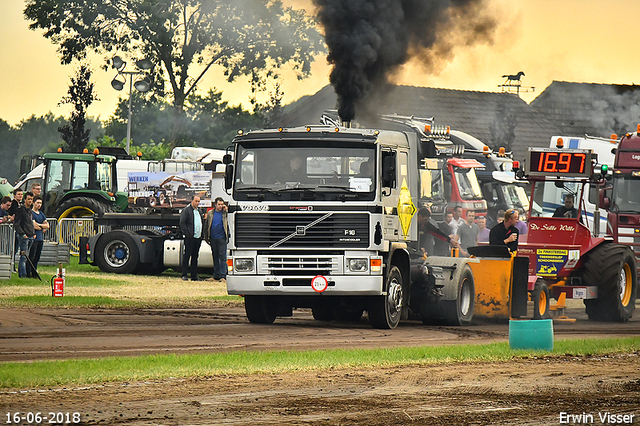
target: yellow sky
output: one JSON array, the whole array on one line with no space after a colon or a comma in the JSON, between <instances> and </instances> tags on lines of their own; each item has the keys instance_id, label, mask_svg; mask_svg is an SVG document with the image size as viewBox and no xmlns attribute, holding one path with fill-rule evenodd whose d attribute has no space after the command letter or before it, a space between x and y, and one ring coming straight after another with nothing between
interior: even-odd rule
<instances>
[{"instance_id":1,"label":"yellow sky","mask_svg":"<svg viewBox=\"0 0 640 426\"><path fill-rule=\"evenodd\" d=\"M399 72L396 82L400 84L467 90L498 91L504 75L524 71L523 86L535 86L535 92L521 95L528 103L554 80L622 84L640 83L640 73L634 53L640 52L640 38L635 33L635 22L640 15L640 1L634 0L491 0L491 10L500 21L495 44L458 48L453 60L443 65L437 74L428 74L417 64L408 64ZM0 85L0 117L13 125L33 114L40 116L50 111L57 115L69 115L69 106L56 106L67 90L70 78L78 65L60 66L55 47L38 32L28 31L28 23L22 17L24 0L0 0ZM94 57L92 63L97 94L100 99L89 108L89 114L105 119L113 113L119 94L109 86L114 73L100 70L102 57ZM311 79L300 82L293 78L284 78L283 87L287 104L303 95L313 94L328 83L329 67L322 56L313 66ZM200 86L200 93L206 92L210 86L224 91L224 98L234 104L242 103L248 109L250 92L246 82L226 83L221 73L212 69ZM310 0L284 0L288 4L305 5L311 11Z\"/></svg>"}]
</instances>

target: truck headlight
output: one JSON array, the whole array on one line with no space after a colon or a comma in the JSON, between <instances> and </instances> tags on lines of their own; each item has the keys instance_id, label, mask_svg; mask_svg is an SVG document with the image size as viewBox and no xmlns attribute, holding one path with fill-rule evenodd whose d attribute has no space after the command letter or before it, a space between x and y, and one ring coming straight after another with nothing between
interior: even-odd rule
<instances>
[{"instance_id":1,"label":"truck headlight","mask_svg":"<svg viewBox=\"0 0 640 426\"><path fill-rule=\"evenodd\" d=\"M369 263L368 259L364 258L353 258L347 260L349 269L352 272L366 272L368 269L368 263Z\"/></svg>"},{"instance_id":2,"label":"truck headlight","mask_svg":"<svg viewBox=\"0 0 640 426\"><path fill-rule=\"evenodd\" d=\"M249 272L254 270L254 260L249 258L235 258L234 261L235 266L235 270L238 272Z\"/></svg>"}]
</instances>

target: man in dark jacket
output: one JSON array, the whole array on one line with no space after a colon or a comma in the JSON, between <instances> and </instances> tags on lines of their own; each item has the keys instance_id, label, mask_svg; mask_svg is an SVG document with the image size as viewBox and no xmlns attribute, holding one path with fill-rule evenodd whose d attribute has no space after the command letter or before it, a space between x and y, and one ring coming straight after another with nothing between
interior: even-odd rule
<instances>
[{"instance_id":1,"label":"man in dark jacket","mask_svg":"<svg viewBox=\"0 0 640 426\"><path fill-rule=\"evenodd\" d=\"M24 204L20 205L15 214L14 225L16 236L19 242L20 261L19 262L18 273L20 278L27 278L26 263L30 248L33 243L35 236L35 230L32 217L33 193L27 192L24 196Z\"/></svg>"},{"instance_id":2,"label":"man in dark jacket","mask_svg":"<svg viewBox=\"0 0 640 426\"><path fill-rule=\"evenodd\" d=\"M518 245L518 230L515 226L518 219L518 211L514 209L511 209L505 212L503 222L497 224L490 230L490 245L506 245L511 252L517 251Z\"/></svg>"},{"instance_id":3,"label":"man in dark jacket","mask_svg":"<svg viewBox=\"0 0 640 426\"><path fill-rule=\"evenodd\" d=\"M225 280L227 273L227 265L226 260L227 248L227 244L229 240L229 231L227 215L228 208L220 196L215 199L214 209L209 211L206 216L204 231L204 239L211 247L214 267L213 270L213 280Z\"/></svg>"},{"instance_id":4,"label":"man in dark jacket","mask_svg":"<svg viewBox=\"0 0 640 426\"><path fill-rule=\"evenodd\" d=\"M191 281L199 281L197 272L198 264L198 257L203 235L202 231L203 227L202 218L198 209L200 198L198 195L194 195L189 206L185 207L181 213L180 220L180 228L184 236L184 252L182 258L182 280L188 280L188 272L190 269Z\"/></svg>"}]
</instances>

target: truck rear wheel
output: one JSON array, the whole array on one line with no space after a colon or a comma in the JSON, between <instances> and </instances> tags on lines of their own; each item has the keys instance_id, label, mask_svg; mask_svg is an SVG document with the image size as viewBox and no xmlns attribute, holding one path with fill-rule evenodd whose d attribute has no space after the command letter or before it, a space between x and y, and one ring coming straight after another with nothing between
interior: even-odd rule
<instances>
[{"instance_id":1,"label":"truck rear wheel","mask_svg":"<svg viewBox=\"0 0 640 426\"><path fill-rule=\"evenodd\" d=\"M369 318L372 327L380 329L393 329L398 325L404 305L404 284L402 275L398 266L392 265L387 278L386 287L385 285L387 295L371 297L368 308Z\"/></svg>"},{"instance_id":2,"label":"truck rear wheel","mask_svg":"<svg viewBox=\"0 0 640 426\"><path fill-rule=\"evenodd\" d=\"M470 324L473 318L475 303L475 289L472 271L467 265L462 272L458 284L457 297L455 301L440 302L443 304L445 319L448 324L453 325L465 326Z\"/></svg>"},{"instance_id":3,"label":"truck rear wheel","mask_svg":"<svg viewBox=\"0 0 640 426\"><path fill-rule=\"evenodd\" d=\"M550 318L550 303L549 290L547 284L541 279L537 279L534 289L531 294L531 298L534 303L533 319L546 319Z\"/></svg>"},{"instance_id":4,"label":"truck rear wheel","mask_svg":"<svg viewBox=\"0 0 640 426\"><path fill-rule=\"evenodd\" d=\"M245 298L245 309L248 320L252 323L261 324L272 324L275 320L278 308L277 298L265 296L246 295Z\"/></svg>"},{"instance_id":5,"label":"truck rear wheel","mask_svg":"<svg viewBox=\"0 0 640 426\"><path fill-rule=\"evenodd\" d=\"M112 212L113 208L110 204L104 203L92 198L86 197L74 197L63 202L55 211L54 215L57 219L68 218L91 217L95 214L101 216L108 212Z\"/></svg>"},{"instance_id":6,"label":"truck rear wheel","mask_svg":"<svg viewBox=\"0 0 640 426\"><path fill-rule=\"evenodd\" d=\"M105 234L99 239L95 247L96 253L94 257L97 264L102 271L111 273L128 274L132 273L138 265L139 259L139 254L137 246L131 234L126 231L114 231Z\"/></svg>"},{"instance_id":7,"label":"truck rear wheel","mask_svg":"<svg viewBox=\"0 0 640 426\"><path fill-rule=\"evenodd\" d=\"M635 305L637 294L636 258L629 247L619 244L602 244L591 251L585 260L584 267L583 280L587 286L598 286L598 299L585 299L586 312L590 320L624 322L631 318Z\"/></svg>"}]
</instances>

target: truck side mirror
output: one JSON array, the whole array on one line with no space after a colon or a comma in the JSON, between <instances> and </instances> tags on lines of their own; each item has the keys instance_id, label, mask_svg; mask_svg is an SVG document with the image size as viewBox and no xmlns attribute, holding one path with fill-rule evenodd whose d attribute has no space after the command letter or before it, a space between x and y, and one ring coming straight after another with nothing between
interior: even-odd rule
<instances>
[{"instance_id":1,"label":"truck side mirror","mask_svg":"<svg viewBox=\"0 0 640 426\"><path fill-rule=\"evenodd\" d=\"M396 183L396 157L394 152L383 152L382 171L382 186L391 188L395 187Z\"/></svg>"},{"instance_id":2,"label":"truck side mirror","mask_svg":"<svg viewBox=\"0 0 640 426\"><path fill-rule=\"evenodd\" d=\"M609 210L611 206L611 202L606 193L606 189L600 189L599 194L599 208L607 210Z\"/></svg>"},{"instance_id":3,"label":"truck side mirror","mask_svg":"<svg viewBox=\"0 0 640 426\"><path fill-rule=\"evenodd\" d=\"M223 163L226 165L228 165L232 163L232 158L231 154L225 154L223 157Z\"/></svg>"},{"instance_id":4,"label":"truck side mirror","mask_svg":"<svg viewBox=\"0 0 640 426\"><path fill-rule=\"evenodd\" d=\"M228 190L232 188L233 180L234 168L233 164L227 164L225 170L224 182L225 184L225 190Z\"/></svg>"}]
</instances>

